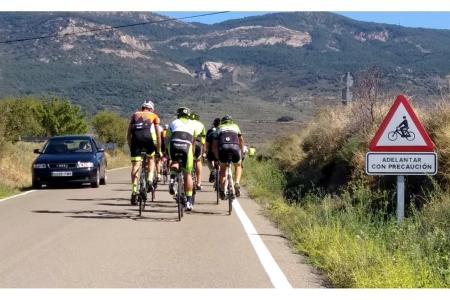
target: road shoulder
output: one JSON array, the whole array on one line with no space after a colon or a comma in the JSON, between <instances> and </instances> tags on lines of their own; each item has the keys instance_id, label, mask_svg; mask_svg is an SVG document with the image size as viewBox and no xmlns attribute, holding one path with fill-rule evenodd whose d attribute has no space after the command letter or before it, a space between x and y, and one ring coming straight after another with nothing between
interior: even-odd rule
<instances>
[{"instance_id":1,"label":"road shoulder","mask_svg":"<svg viewBox=\"0 0 450 300\"><path fill-rule=\"evenodd\" d=\"M291 243L276 226L276 225L267 218L264 214L264 208L254 200L250 198L248 192L245 188L241 188L241 196L238 200L250 219L264 243L289 281L293 288L322 288L327 287L327 282L326 277L308 263L307 258L300 254L296 253Z\"/></svg>"}]
</instances>

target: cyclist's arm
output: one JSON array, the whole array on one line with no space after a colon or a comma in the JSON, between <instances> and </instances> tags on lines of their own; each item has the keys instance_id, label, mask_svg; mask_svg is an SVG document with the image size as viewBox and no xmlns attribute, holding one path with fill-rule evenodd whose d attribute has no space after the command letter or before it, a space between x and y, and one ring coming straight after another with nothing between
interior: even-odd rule
<instances>
[{"instance_id":1,"label":"cyclist's arm","mask_svg":"<svg viewBox=\"0 0 450 300\"><path fill-rule=\"evenodd\" d=\"M157 153L159 154L161 151L161 135L159 124L158 122L156 125L155 123L155 127L157 142Z\"/></svg>"},{"instance_id":2,"label":"cyclist's arm","mask_svg":"<svg viewBox=\"0 0 450 300\"><path fill-rule=\"evenodd\" d=\"M127 142L130 147L131 145L131 132L132 124L130 123L128 127L127 134Z\"/></svg>"},{"instance_id":3,"label":"cyclist's arm","mask_svg":"<svg viewBox=\"0 0 450 300\"><path fill-rule=\"evenodd\" d=\"M244 154L244 139L242 135L239 135L239 139L241 151L242 154Z\"/></svg>"}]
</instances>

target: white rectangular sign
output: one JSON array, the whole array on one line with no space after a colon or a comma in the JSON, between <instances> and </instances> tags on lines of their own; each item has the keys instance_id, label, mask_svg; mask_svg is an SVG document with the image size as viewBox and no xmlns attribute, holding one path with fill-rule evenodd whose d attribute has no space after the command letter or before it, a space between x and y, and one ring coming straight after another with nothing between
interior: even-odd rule
<instances>
[{"instance_id":1,"label":"white rectangular sign","mask_svg":"<svg viewBox=\"0 0 450 300\"><path fill-rule=\"evenodd\" d=\"M409 152L405 153L393 152L368 152L366 155L366 164L365 168L368 175L435 175L437 172L437 156L435 152Z\"/></svg>"}]
</instances>

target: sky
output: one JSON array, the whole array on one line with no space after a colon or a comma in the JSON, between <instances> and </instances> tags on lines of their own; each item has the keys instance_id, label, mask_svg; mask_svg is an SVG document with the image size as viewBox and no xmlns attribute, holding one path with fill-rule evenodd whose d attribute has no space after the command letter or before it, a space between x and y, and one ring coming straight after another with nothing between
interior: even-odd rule
<instances>
[{"instance_id":1,"label":"sky","mask_svg":"<svg viewBox=\"0 0 450 300\"><path fill-rule=\"evenodd\" d=\"M417 27L439 29L450 29L450 12L335 12L337 13L356 20L392 24L408 27ZM242 18L249 16L255 16L265 14L271 12L230 12L222 14L197 18L184 21L194 21L209 24L221 22L230 19ZM156 12L161 14L176 18L190 16L206 12Z\"/></svg>"}]
</instances>

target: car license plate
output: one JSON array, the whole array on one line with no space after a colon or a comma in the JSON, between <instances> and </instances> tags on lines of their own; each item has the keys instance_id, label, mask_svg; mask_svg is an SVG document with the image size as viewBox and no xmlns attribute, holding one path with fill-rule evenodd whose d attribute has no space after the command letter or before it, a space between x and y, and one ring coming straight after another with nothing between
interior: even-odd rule
<instances>
[{"instance_id":1,"label":"car license plate","mask_svg":"<svg viewBox=\"0 0 450 300\"><path fill-rule=\"evenodd\" d=\"M68 177L72 176L72 171L55 171L51 173L53 177Z\"/></svg>"}]
</instances>

